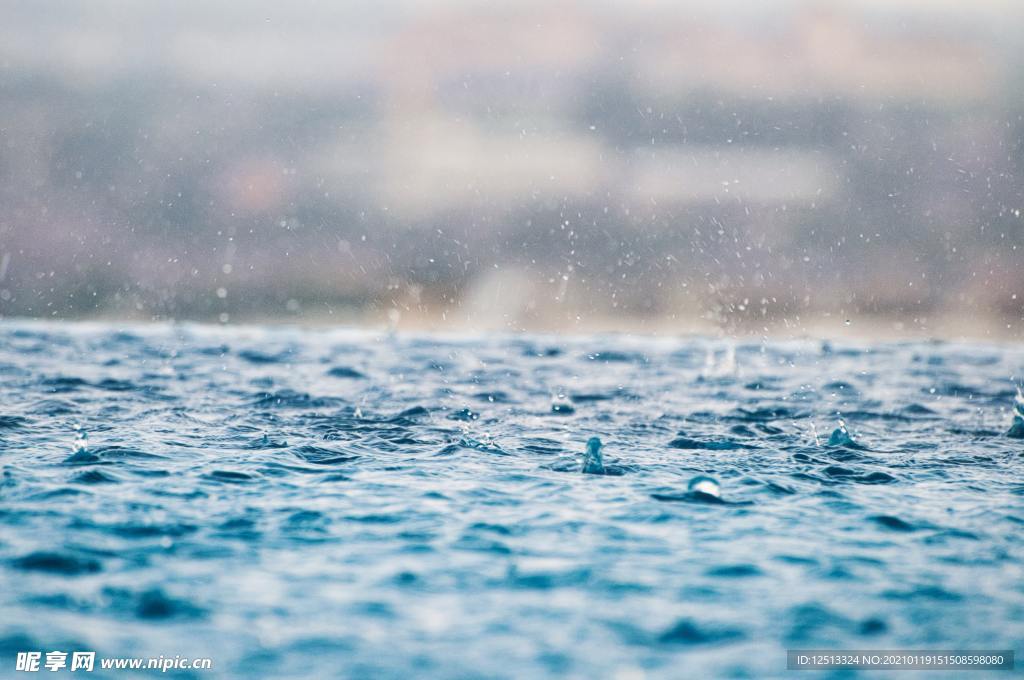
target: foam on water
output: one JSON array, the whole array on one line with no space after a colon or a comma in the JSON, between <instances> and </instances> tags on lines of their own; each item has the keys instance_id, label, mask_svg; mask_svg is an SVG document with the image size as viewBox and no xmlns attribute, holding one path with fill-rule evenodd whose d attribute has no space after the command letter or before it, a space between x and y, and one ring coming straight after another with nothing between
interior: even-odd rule
<instances>
[{"instance_id":1,"label":"foam on water","mask_svg":"<svg viewBox=\"0 0 1024 680\"><path fill-rule=\"evenodd\" d=\"M1024 353L1018 347L937 343L829 344L796 341L743 344L686 339L422 336L286 329L143 326L120 331L102 325L10 324L0 328L0 523L0 644L4 660L25 650L82 649L110 656L211 656L216 666L201 677L609 677L641 673L652 677L775 677L784 673L785 648L1022 648L1024 529L1024 403L1008 377L1020 374ZM826 443L812 427L844 416Z\"/></svg>"}]
</instances>

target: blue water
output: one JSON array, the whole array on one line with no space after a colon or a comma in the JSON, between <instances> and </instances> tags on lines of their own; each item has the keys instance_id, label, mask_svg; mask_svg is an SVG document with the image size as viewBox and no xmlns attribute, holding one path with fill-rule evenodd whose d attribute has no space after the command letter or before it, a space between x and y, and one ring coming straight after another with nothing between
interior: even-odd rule
<instances>
[{"instance_id":1,"label":"blue water","mask_svg":"<svg viewBox=\"0 0 1024 680\"><path fill-rule=\"evenodd\" d=\"M733 351L725 340L523 336L435 337L317 330L8 323L0 328L0 653L0 676L12 675L17 650L96 650L100 656L210 656L216 667L187 677L359 678L646 677L779 677L787 648L1024 648L1024 439L1007 437L1024 350L1017 346L911 343L740 342ZM591 436L601 438L603 475L581 473L583 450Z\"/></svg>"}]
</instances>

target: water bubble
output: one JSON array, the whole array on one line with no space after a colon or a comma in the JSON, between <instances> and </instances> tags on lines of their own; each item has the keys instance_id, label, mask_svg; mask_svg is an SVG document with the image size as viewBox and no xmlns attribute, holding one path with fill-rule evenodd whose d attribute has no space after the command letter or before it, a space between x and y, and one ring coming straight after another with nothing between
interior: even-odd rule
<instances>
[{"instance_id":1,"label":"water bubble","mask_svg":"<svg viewBox=\"0 0 1024 680\"><path fill-rule=\"evenodd\" d=\"M699 475L691 479L687 487L689 492L698 494L702 494L716 498L720 498L721 493L719 481L709 476L703 475Z\"/></svg>"}]
</instances>

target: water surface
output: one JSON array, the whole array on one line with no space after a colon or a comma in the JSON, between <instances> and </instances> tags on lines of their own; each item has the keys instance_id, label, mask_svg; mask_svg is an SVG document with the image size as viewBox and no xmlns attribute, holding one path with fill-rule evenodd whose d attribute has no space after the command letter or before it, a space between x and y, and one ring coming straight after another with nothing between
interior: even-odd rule
<instances>
[{"instance_id":1,"label":"water surface","mask_svg":"<svg viewBox=\"0 0 1024 680\"><path fill-rule=\"evenodd\" d=\"M785 648L1024 648L1024 440L1005 437L1024 356L1019 347L938 343L846 344L805 341L728 344L720 340L513 336L445 337L286 329L35 324L7 324L0 329L0 654L7 674L17 650L95 650L102 656L211 656L216 668L193 677L773 677L785 674ZM608 475L580 474L579 457L589 437L601 437ZM720 497L687 490L699 474L719 481ZM848 436L833 433L841 416Z\"/></svg>"}]
</instances>

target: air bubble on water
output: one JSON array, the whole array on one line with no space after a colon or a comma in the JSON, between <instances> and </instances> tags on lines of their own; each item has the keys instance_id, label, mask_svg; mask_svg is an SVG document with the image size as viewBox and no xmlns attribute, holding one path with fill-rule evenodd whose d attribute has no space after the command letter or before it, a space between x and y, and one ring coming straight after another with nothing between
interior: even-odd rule
<instances>
[{"instance_id":1,"label":"air bubble on water","mask_svg":"<svg viewBox=\"0 0 1024 680\"><path fill-rule=\"evenodd\" d=\"M688 491L692 493L697 493L719 498L721 494L719 482L714 478L704 475L700 475L691 479L688 485Z\"/></svg>"}]
</instances>

